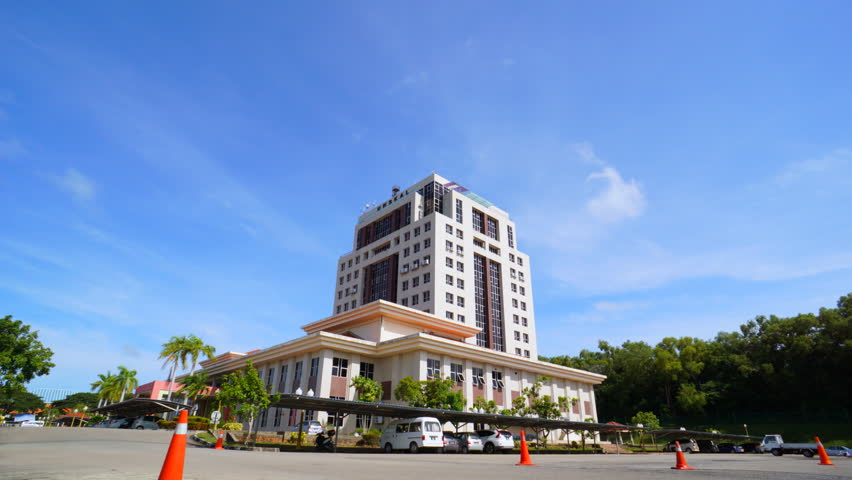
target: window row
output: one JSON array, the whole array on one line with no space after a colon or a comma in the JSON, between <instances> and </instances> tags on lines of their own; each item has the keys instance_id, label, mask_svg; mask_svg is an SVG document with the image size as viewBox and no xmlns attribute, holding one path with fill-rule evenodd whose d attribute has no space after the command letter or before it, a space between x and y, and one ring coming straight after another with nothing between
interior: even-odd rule
<instances>
[{"instance_id":1,"label":"window row","mask_svg":"<svg viewBox=\"0 0 852 480\"><path fill-rule=\"evenodd\" d=\"M344 281L348 282L352 280L353 279L358 279L359 277L359 272L361 271L356 270L356 271L348 273L345 277L340 275L339 280L339 285L343 285Z\"/></svg>"},{"instance_id":2,"label":"window row","mask_svg":"<svg viewBox=\"0 0 852 480\"><path fill-rule=\"evenodd\" d=\"M403 258L410 256L412 249L415 254L421 252L421 245L419 241L411 247L405 247L403 250ZM423 240L423 249L431 248L431 239L428 238Z\"/></svg>"},{"instance_id":3,"label":"window row","mask_svg":"<svg viewBox=\"0 0 852 480\"><path fill-rule=\"evenodd\" d=\"M413 306L420 304L421 298L421 294L415 294L410 297L410 305ZM431 291L426 290L422 294L422 301L425 303L431 301ZM404 306L409 306L409 297L405 297L400 300L400 304Z\"/></svg>"},{"instance_id":4,"label":"window row","mask_svg":"<svg viewBox=\"0 0 852 480\"><path fill-rule=\"evenodd\" d=\"M428 272L422 275L422 279L423 285L431 283L431 274L432 273ZM420 277L415 277L410 280L411 288L417 288L420 284ZM409 288L409 280L405 280L401 283L402 291L407 291Z\"/></svg>"},{"instance_id":5,"label":"window row","mask_svg":"<svg viewBox=\"0 0 852 480\"><path fill-rule=\"evenodd\" d=\"M526 311L527 307L526 302L522 301L520 302L516 299L512 298L512 305L514 308L518 308L520 303L520 308L522 311Z\"/></svg>"},{"instance_id":6,"label":"window row","mask_svg":"<svg viewBox=\"0 0 852 480\"><path fill-rule=\"evenodd\" d=\"M523 343L529 343L529 334L527 333L523 333L522 335L520 331L514 331L514 339L517 341L521 341L523 337Z\"/></svg>"},{"instance_id":7,"label":"window row","mask_svg":"<svg viewBox=\"0 0 852 480\"><path fill-rule=\"evenodd\" d=\"M466 320L465 315L461 314L454 314L454 312L450 311L446 311L445 314L446 318L452 320L456 320L461 323L465 323Z\"/></svg>"},{"instance_id":8,"label":"window row","mask_svg":"<svg viewBox=\"0 0 852 480\"><path fill-rule=\"evenodd\" d=\"M516 324L522 324L522 326L528 326L528 321L527 317L519 317L519 315L515 314L513 314L513 323Z\"/></svg>"},{"instance_id":9,"label":"window row","mask_svg":"<svg viewBox=\"0 0 852 480\"><path fill-rule=\"evenodd\" d=\"M414 260L411 264L407 263L403 264L400 269L401 274L407 273L412 270L418 269L422 266L428 266L431 262L431 255L427 255L420 259Z\"/></svg>"},{"instance_id":10,"label":"window row","mask_svg":"<svg viewBox=\"0 0 852 480\"><path fill-rule=\"evenodd\" d=\"M455 304L459 306L460 307L464 307L465 305L465 301L464 297L460 296L455 296ZM454 295L451 293L447 292L446 295L446 302L450 304L454 304Z\"/></svg>"},{"instance_id":11,"label":"window row","mask_svg":"<svg viewBox=\"0 0 852 480\"><path fill-rule=\"evenodd\" d=\"M445 265L450 268L453 268L455 263L455 266L456 270L460 272L464 272L464 263L460 261L455 261L451 258L450 257L446 257L445 261Z\"/></svg>"},{"instance_id":12,"label":"window row","mask_svg":"<svg viewBox=\"0 0 852 480\"><path fill-rule=\"evenodd\" d=\"M345 302L342 304L337 305L336 309L336 313L338 314L349 311L350 309L354 310L356 308L357 304L357 300L353 300L350 302Z\"/></svg>"}]
</instances>

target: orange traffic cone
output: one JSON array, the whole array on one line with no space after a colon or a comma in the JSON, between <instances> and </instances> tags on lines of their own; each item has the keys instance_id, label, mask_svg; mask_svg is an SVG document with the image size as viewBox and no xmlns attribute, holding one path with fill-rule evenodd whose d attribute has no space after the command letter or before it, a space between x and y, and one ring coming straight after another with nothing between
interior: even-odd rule
<instances>
[{"instance_id":1,"label":"orange traffic cone","mask_svg":"<svg viewBox=\"0 0 852 480\"><path fill-rule=\"evenodd\" d=\"M681 470L693 470L694 468L688 466L686 461L685 456L680 446L679 442L676 441L676 466L670 468Z\"/></svg>"},{"instance_id":2,"label":"orange traffic cone","mask_svg":"<svg viewBox=\"0 0 852 480\"><path fill-rule=\"evenodd\" d=\"M537 465L532 462L530 456L527 445L525 437L525 432L521 430L521 457L520 462L515 465L522 465L526 466L533 465L531 466Z\"/></svg>"},{"instance_id":3,"label":"orange traffic cone","mask_svg":"<svg viewBox=\"0 0 852 480\"><path fill-rule=\"evenodd\" d=\"M820 460L819 465L834 465L830 460L819 438L820 437L815 437L819 458Z\"/></svg>"},{"instance_id":4,"label":"orange traffic cone","mask_svg":"<svg viewBox=\"0 0 852 480\"><path fill-rule=\"evenodd\" d=\"M223 441L224 431L220 429L218 436L216 444L214 448L215 449L223 449Z\"/></svg>"},{"instance_id":5,"label":"orange traffic cone","mask_svg":"<svg viewBox=\"0 0 852 480\"><path fill-rule=\"evenodd\" d=\"M179 415L178 422L159 476L159 480L182 480L184 465L188 424L188 414L187 410L182 410Z\"/></svg>"}]
</instances>

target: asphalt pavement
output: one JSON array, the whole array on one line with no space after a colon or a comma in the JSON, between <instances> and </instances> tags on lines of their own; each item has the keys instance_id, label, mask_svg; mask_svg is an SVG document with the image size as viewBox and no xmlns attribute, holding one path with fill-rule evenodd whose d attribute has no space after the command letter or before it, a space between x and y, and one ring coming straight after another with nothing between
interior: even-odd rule
<instances>
[{"instance_id":1,"label":"asphalt pavement","mask_svg":"<svg viewBox=\"0 0 852 480\"><path fill-rule=\"evenodd\" d=\"M674 478L679 477L723 479L852 479L852 459L831 457L836 466L819 466L817 459L791 455L780 457L752 454L693 454L686 457L693 471L674 471L675 454L564 455L531 455L537 466L515 466L517 455L402 454L338 454L311 452L285 452L222 451L189 446L186 452L184 480L232 479L309 480L332 479L361 480L426 478L439 480L461 478L531 480L547 479L620 480ZM79 428L0 428L0 478L12 480L51 480L154 479L158 476L173 432Z\"/></svg>"}]
</instances>

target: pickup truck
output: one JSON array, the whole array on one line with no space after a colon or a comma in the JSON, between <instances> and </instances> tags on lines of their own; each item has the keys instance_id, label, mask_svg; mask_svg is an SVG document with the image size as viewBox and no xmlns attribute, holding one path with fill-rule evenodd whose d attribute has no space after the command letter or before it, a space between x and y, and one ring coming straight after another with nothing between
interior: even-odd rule
<instances>
[{"instance_id":1,"label":"pickup truck","mask_svg":"<svg viewBox=\"0 0 852 480\"><path fill-rule=\"evenodd\" d=\"M813 457L817 451L817 443L784 443L782 436L778 434L765 435L760 445L761 452L769 452L776 456L780 456L786 453L793 454L802 454L806 457Z\"/></svg>"}]
</instances>

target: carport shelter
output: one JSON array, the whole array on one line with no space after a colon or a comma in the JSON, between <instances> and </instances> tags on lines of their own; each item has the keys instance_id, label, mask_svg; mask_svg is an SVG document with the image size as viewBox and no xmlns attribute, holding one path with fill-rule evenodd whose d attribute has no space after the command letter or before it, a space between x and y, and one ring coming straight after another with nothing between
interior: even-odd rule
<instances>
[{"instance_id":1,"label":"carport shelter","mask_svg":"<svg viewBox=\"0 0 852 480\"><path fill-rule=\"evenodd\" d=\"M134 417L169 412L176 412L181 410L190 408L188 405L172 401L151 399L147 398L132 398L122 402L114 403L91 410L92 412L106 415L126 417Z\"/></svg>"}]
</instances>

